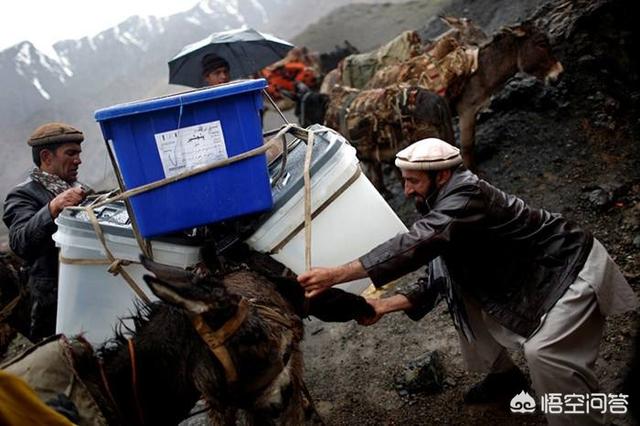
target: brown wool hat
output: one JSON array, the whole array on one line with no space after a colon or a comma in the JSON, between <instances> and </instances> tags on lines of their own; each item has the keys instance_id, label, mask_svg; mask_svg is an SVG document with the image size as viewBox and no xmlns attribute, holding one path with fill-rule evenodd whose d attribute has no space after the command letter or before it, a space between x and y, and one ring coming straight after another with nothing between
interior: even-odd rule
<instances>
[{"instance_id":1,"label":"brown wool hat","mask_svg":"<svg viewBox=\"0 0 640 426\"><path fill-rule=\"evenodd\" d=\"M463 162L459 149L437 138L427 138L416 142L397 153L395 163L398 168L409 170L443 170L457 166Z\"/></svg>"},{"instance_id":2,"label":"brown wool hat","mask_svg":"<svg viewBox=\"0 0 640 426\"><path fill-rule=\"evenodd\" d=\"M30 147L54 144L69 143L81 143L84 139L84 134L75 128L67 124L58 122L51 122L40 126L33 132L27 142Z\"/></svg>"}]
</instances>

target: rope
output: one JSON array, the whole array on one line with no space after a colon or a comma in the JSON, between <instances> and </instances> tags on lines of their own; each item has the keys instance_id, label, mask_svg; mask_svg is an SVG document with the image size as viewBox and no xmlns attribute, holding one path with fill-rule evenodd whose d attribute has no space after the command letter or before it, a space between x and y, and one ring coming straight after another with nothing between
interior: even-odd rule
<instances>
[{"instance_id":1,"label":"rope","mask_svg":"<svg viewBox=\"0 0 640 426\"><path fill-rule=\"evenodd\" d=\"M108 397L115 410L119 417L122 417L122 413L121 413L111 390L109 384L104 368L104 364L102 360L98 358L97 361L102 382Z\"/></svg>"},{"instance_id":2,"label":"rope","mask_svg":"<svg viewBox=\"0 0 640 426\"><path fill-rule=\"evenodd\" d=\"M90 208L97 208L113 202L130 198L141 194L167 185L192 176L221 167L225 166L259 155L264 154L271 146L276 144L281 136L291 131L292 128L297 127L293 124L287 124L272 138L260 147L253 149L229 158L213 162L206 165L200 166L173 176L156 181L128 190L110 198L105 199L90 206L82 207L68 207L71 209L81 209L86 211ZM299 128L297 130L305 130Z\"/></svg>"},{"instance_id":3,"label":"rope","mask_svg":"<svg viewBox=\"0 0 640 426\"><path fill-rule=\"evenodd\" d=\"M307 271L311 269L311 225L312 221L311 214L311 183L310 168L312 156L313 145L315 137L314 132L310 132L307 143L307 148L305 154L304 169L303 173L304 181L304 216L305 238L305 268ZM305 296L303 304L303 316L306 317L309 315L310 307L310 299Z\"/></svg>"},{"instance_id":4,"label":"rope","mask_svg":"<svg viewBox=\"0 0 640 426\"><path fill-rule=\"evenodd\" d=\"M314 139L314 133L310 132L305 155L304 168L304 212L305 234L305 266L308 271L311 267L311 184L310 169Z\"/></svg>"},{"instance_id":5,"label":"rope","mask_svg":"<svg viewBox=\"0 0 640 426\"><path fill-rule=\"evenodd\" d=\"M109 265L108 272L114 275L121 275L139 298L149 304L150 300L138 285L123 267L129 265L131 261L116 258L108 247L101 227L95 215L94 209L117 201L126 199L167 185L192 176L217 168L226 166L264 153L283 138L285 142L284 148L286 151L286 143L285 134L290 133L298 138L309 140L307 152L310 162L310 155L314 132L303 129L294 124L290 123L285 125L268 141L260 147L253 149L232 157L192 169L174 176L157 181L111 196L114 191L97 198L90 205L81 207L69 207L69 209L83 211L87 214L93 228L106 254L107 259L71 259L60 256L60 262L65 264L88 265ZM309 194L309 201L305 196L305 212L310 209L310 192L309 165L305 157L305 189ZM310 266L310 213L309 220L305 217L305 227L308 221L309 230L308 245L305 250L305 255Z\"/></svg>"},{"instance_id":6,"label":"rope","mask_svg":"<svg viewBox=\"0 0 640 426\"><path fill-rule=\"evenodd\" d=\"M249 303L246 299L242 298L239 303L235 314L225 322L221 328L215 331L211 329L204 319L201 314L196 315L191 319L194 327L200 336L223 367L227 381L230 385L238 380L238 374L230 354L225 345L226 341L237 331L244 322L247 317L249 310Z\"/></svg>"},{"instance_id":7,"label":"rope","mask_svg":"<svg viewBox=\"0 0 640 426\"><path fill-rule=\"evenodd\" d=\"M107 245L103 232L92 208L88 207L85 210L91 222L92 226L104 249L107 257L110 262L108 270L113 276L120 274L125 280L140 299L146 303L150 303L150 300L138 285L123 267L129 264L131 262L121 259L116 259ZM73 262L77 259L68 259ZM81 260L88 260L86 259L78 259Z\"/></svg>"}]
</instances>

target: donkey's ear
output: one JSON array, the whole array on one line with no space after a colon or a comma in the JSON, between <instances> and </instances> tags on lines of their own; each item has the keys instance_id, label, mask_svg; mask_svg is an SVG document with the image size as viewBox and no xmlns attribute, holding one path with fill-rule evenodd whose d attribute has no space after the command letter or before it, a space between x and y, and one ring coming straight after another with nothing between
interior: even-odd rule
<instances>
[{"instance_id":1,"label":"donkey's ear","mask_svg":"<svg viewBox=\"0 0 640 426\"><path fill-rule=\"evenodd\" d=\"M456 17L450 16L439 16L439 17L444 23L452 28L455 28L460 29L463 25L463 23L461 19Z\"/></svg>"},{"instance_id":2,"label":"donkey's ear","mask_svg":"<svg viewBox=\"0 0 640 426\"><path fill-rule=\"evenodd\" d=\"M140 255L140 260L143 266L157 277L162 280L170 282L175 286L186 285L190 285L194 278L194 274L181 268L164 265Z\"/></svg>"},{"instance_id":3,"label":"donkey's ear","mask_svg":"<svg viewBox=\"0 0 640 426\"><path fill-rule=\"evenodd\" d=\"M532 21L524 21L519 24L511 26L505 27L507 31L513 34L517 37L523 37L531 34L533 27Z\"/></svg>"},{"instance_id":4,"label":"donkey's ear","mask_svg":"<svg viewBox=\"0 0 640 426\"><path fill-rule=\"evenodd\" d=\"M155 277L150 275L144 275L143 278L150 289L157 297L165 302L182 308L194 314L201 314L209 310L209 305L203 300L196 296L199 290L194 286L188 285L184 283L174 284Z\"/></svg>"}]
</instances>

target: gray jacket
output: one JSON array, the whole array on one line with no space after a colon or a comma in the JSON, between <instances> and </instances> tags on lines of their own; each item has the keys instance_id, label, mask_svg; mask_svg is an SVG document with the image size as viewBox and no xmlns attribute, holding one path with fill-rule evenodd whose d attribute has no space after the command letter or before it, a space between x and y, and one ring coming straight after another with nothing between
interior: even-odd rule
<instances>
[{"instance_id":1,"label":"gray jacket","mask_svg":"<svg viewBox=\"0 0 640 426\"><path fill-rule=\"evenodd\" d=\"M453 282L460 286L463 292L478 301L484 310L504 326L523 336L528 336L536 329L543 314L549 310L577 277L589 254L593 241L592 235L558 214L530 207L517 197L505 193L460 167L434 197L432 210L414 223L409 232L399 235L362 256L360 260L376 286L380 286L425 265L438 256L444 261ZM425 287L417 288L415 294L408 293L409 300L417 302Z\"/></svg>"},{"instance_id":2,"label":"gray jacket","mask_svg":"<svg viewBox=\"0 0 640 426\"><path fill-rule=\"evenodd\" d=\"M29 279L39 290L56 285L58 270L58 252L52 237L57 228L48 209L48 203L55 197L39 183L29 179L11 190L5 201L3 220L9 229L10 247L18 256L25 260L29 269Z\"/></svg>"}]
</instances>

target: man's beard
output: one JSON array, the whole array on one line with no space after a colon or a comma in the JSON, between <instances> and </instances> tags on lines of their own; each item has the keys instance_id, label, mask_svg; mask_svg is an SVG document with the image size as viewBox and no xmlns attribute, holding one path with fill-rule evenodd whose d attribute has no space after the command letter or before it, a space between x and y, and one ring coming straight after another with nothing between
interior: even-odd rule
<instances>
[{"instance_id":1,"label":"man's beard","mask_svg":"<svg viewBox=\"0 0 640 426\"><path fill-rule=\"evenodd\" d=\"M426 200L421 197L416 197L414 201L415 207L417 211L420 215L426 215L431 209L429 205L426 201Z\"/></svg>"},{"instance_id":2,"label":"man's beard","mask_svg":"<svg viewBox=\"0 0 640 426\"><path fill-rule=\"evenodd\" d=\"M439 190L435 185L431 185L428 189L428 193L424 197L420 196L415 197L414 203L417 210L419 214L423 216L430 212L434 204L438 194Z\"/></svg>"}]
</instances>

